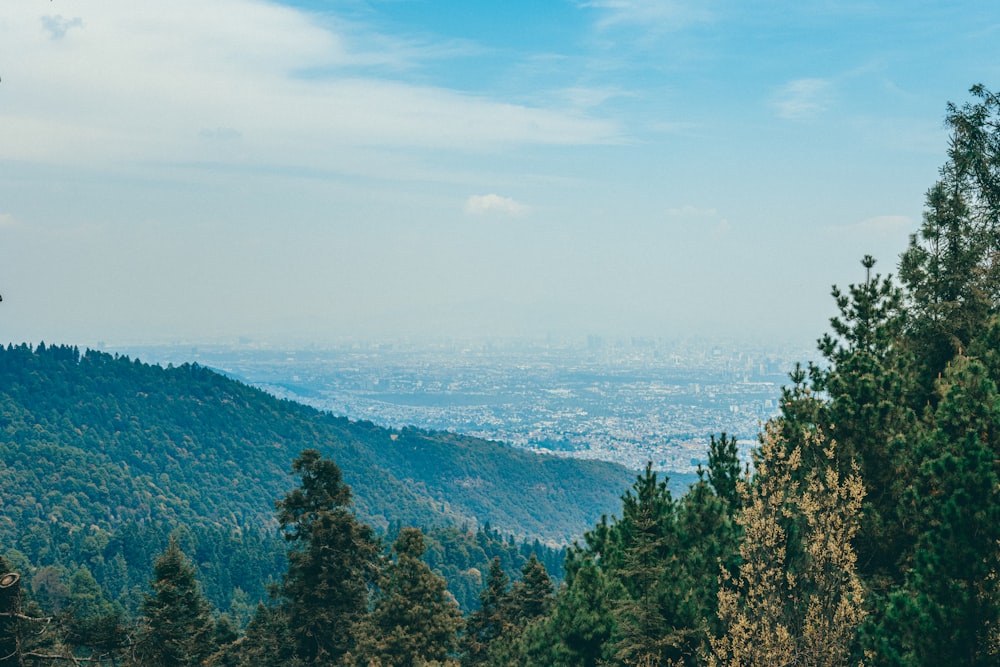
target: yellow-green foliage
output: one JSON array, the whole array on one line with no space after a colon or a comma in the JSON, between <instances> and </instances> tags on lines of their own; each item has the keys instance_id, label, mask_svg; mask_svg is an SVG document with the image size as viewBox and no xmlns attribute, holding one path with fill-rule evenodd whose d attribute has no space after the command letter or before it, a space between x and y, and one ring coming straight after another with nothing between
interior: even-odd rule
<instances>
[{"instance_id":1,"label":"yellow-green foliage","mask_svg":"<svg viewBox=\"0 0 1000 667\"><path fill-rule=\"evenodd\" d=\"M802 455L799 445L788 451L781 425L772 421L763 434L761 447L755 458L756 474L753 482L740 482L739 488L745 507L737 520L745 532L740 552L743 561L736 577L723 570L719 599L719 614L726 632L712 642L711 665L734 667L846 665L857 629L864 617L862 585L855 571L856 556L850 543L856 533L864 488L857 472L841 479L835 464L836 444L815 430L804 434L805 446L819 449L830 463L825 469L808 471L803 480L800 474Z\"/></svg>"}]
</instances>

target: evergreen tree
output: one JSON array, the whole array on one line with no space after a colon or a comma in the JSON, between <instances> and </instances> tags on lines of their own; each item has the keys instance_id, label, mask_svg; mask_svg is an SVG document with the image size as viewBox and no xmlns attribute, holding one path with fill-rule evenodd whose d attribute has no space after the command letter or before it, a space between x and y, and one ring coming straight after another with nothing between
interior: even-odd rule
<instances>
[{"instance_id":1,"label":"evergreen tree","mask_svg":"<svg viewBox=\"0 0 1000 667\"><path fill-rule=\"evenodd\" d=\"M901 581L901 562L912 547L912 535L903 527L911 523L903 515L902 496L912 481L911 441L918 426L916 416L907 403L913 390L908 367L911 363L898 346L904 319L901 293L891 280L872 273L875 259L867 255L862 261L866 274L864 283L850 285L846 293L834 287L833 294L840 314L830 320L832 331L819 340L819 349L829 363L829 370L818 375L814 388L829 397L823 406L821 423L837 440L841 464L840 475L850 475L852 465L857 465L866 487L861 523L855 544L859 559L859 572L877 592ZM820 461L803 468L824 464Z\"/></svg>"},{"instance_id":2,"label":"evergreen tree","mask_svg":"<svg viewBox=\"0 0 1000 667\"><path fill-rule=\"evenodd\" d=\"M691 666L700 664L710 636L719 631L718 612L719 569L731 574L736 574L739 562L740 531L731 513L733 508L727 501L715 494L699 469L699 479L679 501L676 516L676 542L671 566L667 574L669 585L666 589L665 605L669 612L669 631L667 639L671 648L666 658ZM737 506L743 501L736 500Z\"/></svg>"},{"instance_id":3,"label":"evergreen tree","mask_svg":"<svg viewBox=\"0 0 1000 667\"><path fill-rule=\"evenodd\" d=\"M738 509L740 500L737 490L737 483L741 474L736 438L729 438L724 431L717 440L714 434L710 436L708 470L708 480L714 490L715 494L729 505L731 512Z\"/></svg>"},{"instance_id":4,"label":"evergreen tree","mask_svg":"<svg viewBox=\"0 0 1000 667\"><path fill-rule=\"evenodd\" d=\"M910 316L907 331L907 343L914 351L917 362L918 406L925 400L936 401L933 382L951 359L981 331L1000 303L1000 139L1000 97L978 84L970 92L980 101L959 107L949 103L946 122L951 131L947 162L941 169L941 178L928 192L924 220L919 232L911 237L909 246L900 259L900 277L906 287Z\"/></svg>"},{"instance_id":5,"label":"evergreen tree","mask_svg":"<svg viewBox=\"0 0 1000 667\"><path fill-rule=\"evenodd\" d=\"M910 499L920 510L921 528L912 569L908 573L906 585L892 595L881 624L869 633L883 664L908 665L960 664L978 667L997 664L997 629L1000 625L1000 597L996 586L997 564L1000 560L1000 395L986 368L977 359L960 356L946 371L938 385L942 397L934 414L934 427L921 447L925 454Z\"/></svg>"},{"instance_id":6,"label":"evergreen tree","mask_svg":"<svg viewBox=\"0 0 1000 667\"><path fill-rule=\"evenodd\" d=\"M508 606L511 610L509 616L514 623L522 627L547 613L554 601L552 582L543 564L532 554L521 570L522 579L514 583L509 593L508 600Z\"/></svg>"},{"instance_id":7,"label":"evergreen tree","mask_svg":"<svg viewBox=\"0 0 1000 667\"><path fill-rule=\"evenodd\" d=\"M201 594L196 579L194 567L180 549L175 541L171 540L165 552L154 562L154 578L151 582L152 594L146 594L142 606L144 626L136 647L137 663L146 667L185 667L199 665L213 651L212 638L214 629L209 606Z\"/></svg>"},{"instance_id":8,"label":"evergreen tree","mask_svg":"<svg viewBox=\"0 0 1000 667\"><path fill-rule=\"evenodd\" d=\"M487 664L489 647L495 641L510 630L514 622L509 618L507 600L509 579L504 570L500 558L496 556L491 563L486 585L480 595L480 608L472 613L469 617L462 640L463 665L480 665Z\"/></svg>"},{"instance_id":9,"label":"evergreen tree","mask_svg":"<svg viewBox=\"0 0 1000 667\"><path fill-rule=\"evenodd\" d=\"M567 573L566 586L560 591L551 617L547 623L548 632L541 635L540 640L530 644L530 652L524 664L558 667L596 667L609 657L609 644L615 625L609 593L609 582L596 562L592 552L575 548L567 559Z\"/></svg>"},{"instance_id":10,"label":"evergreen tree","mask_svg":"<svg viewBox=\"0 0 1000 667\"><path fill-rule=\"evenodd\" d=\"M670 651L668 590L671 584L670 575L675 537L674 515L675 505L665 481L660 480L648 463L644 473L638 478L633 488L623 496L622 518L613 524L607 558L601 564L612 576L616 585L612 590L622 591L615 601L616 633L613 641L616 659L625 664L658 663L664 660Z\"/></svg>"},{"instance_id":11,"label":"evergreen tree","mask_svg":"<svg viewBox=\"0 0 1000 667\"><path fill-rule=\"evenodd\" d=\"M828 462L826 468L809 471L803 483L798 482L803 459L798 445L790 449L783 433L787 427L771 422L754 457L756 476L751 484L742 483L743 509L737 520L746 535L740 547L741 564L735 577L723 568L718 600L723 632L711 641L710 665L791 665L839 667L848 663L858 627L864 617L862 585L855 572L855 556L850 543L857 529L857 516L863 496L863 486L857 474L844 478L839 475L834 442L827 443L817 431L795 439L820 450Z\"/></svg>"},{"instance_id":12,"label":"evergreen tree","mask_svg":"<svg viewBox=\"0 0 1000 667\"><path fill-rule=\"evenodd\" d=\"M268 606L260 602L246 628L243 640L237 645L230 647L219 660L219 664L230 664L229 660L235 655L235 663L241 667L301 667L304 663L297 657L295 641L289 630L286 616L278 607Z\"/></svg>"},{"instance_id":13,"label":"evergreen tree","mask_svg":"<svg viewBox=\"0 0 1000 667\"><path fill-rule=\"evenodd\" d=\"M358 521L350 509L351 493L334 461L323 460L317 450L305 450L293 463L293 472L301 477L300 487L287 494L277 505L279 523L286 539L293 545L288 555L289 564L282 588L289 632L295 641L297 655L307 664L334 664L354 648L354 626L368 610L369 587L377 574L379 547L371 528Z\"/></svg>"},{"instance_id":14,"label":"evergreen tree","mask_svg":"<svg viewBox=\"0 0 1000 667\"><path fill-rule=\"evenodd\" d=\"M505 629L488 647L488 659L486 664L501 665L548 664L548 635L545 625L545 618L555 601L551 581L543 564L532 554L521 570L522 578L514 583L500 602ZM541 649L542 656L534 655Z\"/></svg>"},{"instance_id":15,"label":"evergreen tree","mask_svg":"<svg viewBox=\"0 0 1000 667\"><path fill-rule=\"evenodd\" d=\"M394 560L387 565L381 577L373 611L360 625L357 655L360 664L390 667L418 667L429 664L444 664L456 651L462 618L456 602L447 592L445 580L431 571L428 565L421 560L425 547L422 533L417 528L403 528L393 546Z\"/></svg>"},{"instance_id":16,"label":"evergreen tree","mask_svg":"<svg viewBox=\"0 0 1000 667\"><path fill-rule=\"evenodd\" d=\"M127 631L123 621L123 613L119 606L108 601L88 568L80 567L71 577L66 609L63 618L64 642L73 649L90 648L90 659L101 659L119 654L125 647L127 640Z\"/></svg>"}]
</instances>

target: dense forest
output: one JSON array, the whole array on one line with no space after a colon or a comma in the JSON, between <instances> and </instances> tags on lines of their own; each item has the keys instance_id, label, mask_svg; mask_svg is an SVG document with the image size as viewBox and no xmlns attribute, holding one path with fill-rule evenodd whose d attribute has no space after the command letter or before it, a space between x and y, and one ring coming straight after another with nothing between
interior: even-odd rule
<instances>
[{"instance_id":1,"label":"dense forest","mask_svg":"<svg viewBox=\"0 0 1000 667\"><path fill-rule=\"evenodd\" d=\"M38 409L32 422L19 417L19 405L51 399L4 397L3 538L21 545L0 570L31 574L31 584L20 588L16 576L0 578L0 665L86 658L121 665L811 665L980 666L1000 664L1000 97L977 85L966 105L948 105L946 120L950 132L947 160L927 195L924 221L900 256L896 277L876 273L874 258L863 257L862 279L833 293L836 314L817 344L822 360L795 369L783 393L781 414L764 427L750 467L741 467L735 442L724 434L711 440L708 465L688 491L676 498L663 478L647 466L608 513L567 550L562 583L557 585L549 557L487 530L423 531L409 526L442 527L432 509L461 517L454 507L435 506L433 492L413 497L411 515L392 521L372 503L387 496L398 476L366 489L366 500L348 471L351 455L369 458L350 441L323 451L308 446L311 435L284 442L307 445L290 457L296 484L277 493L272 520L284 549L255 536L246 543L263 552L257 561L283 557L266 599L222 614L208 602L195 530L232 529L250 518L250 504L235 503L242 515L219 514L221 497L239 494L239 482L215 495L165 496L158 473L142 455L141 441L181 443L197 421L226 439L219 451L238 453L243 436L228 421L234 396L220 391L212 407L185 405L191 422L177 421L177 432L128 430L131 415L109 401L82 425L64 422L59 408ZM147 585L135 591L134 618L83 564L71 571L65 561L129 525L135 533L188 516L166 536ZM511 575L511 550L475 568L479 575L478 605L465 615L442 576L448 551L440 535L467 544L492 539L520 553L519 570ZM107 461L122 461L122 474L63 488L59 476L89 464L51 434L75 428L88 449L120 447ZM385 443L396 456L415 446L419 451L406 460L410 471L437 464L423 433L390 433ZM65 364L122 363L105 355L81 356L66 347L55 352L12 348L5 359L63 357ZM47 499L36 485L25 499L24 474L56 479L59 487L73 492ZM177 475L203 464L201 448L180 446L172 450ZM243 479L263 463L254 460L226 469L218 479ZM167 400L154 382L133 386L156 404ZM64 406L73 402L73 387L50 387ZM540 502L560 503L543 486L528 487ZM129 502L110 501L112 488L131 486ZM57 443L16 458L21 443ZM44 552L60 564L45 572L36 566ZM94 517L79 508L104 505L104 516ZM52 588L65 587L61 605L55 605ZM21 385L31 387L33 372L28 364ZM137 375L155 372L133 362Z\"/></svg>"}]
</instances>

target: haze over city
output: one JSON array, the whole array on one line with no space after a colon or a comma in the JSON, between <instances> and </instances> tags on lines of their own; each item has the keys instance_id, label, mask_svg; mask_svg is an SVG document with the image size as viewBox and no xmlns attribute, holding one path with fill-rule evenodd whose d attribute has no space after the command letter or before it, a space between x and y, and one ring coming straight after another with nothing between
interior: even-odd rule
<instances>
[{"instance_id":1,"label":"haze over city","mask_svg":"<svg viewBox=\"0 0 1000 667\"><path fill-rule=\"evenodd\" d=\"M966 101L970 84L997 81L1000 23L990 2L643 2L278 2L250 1L138 3L121 0L34 0L8 4L0 19L0 339L84 344L223 340L234 337L305 342L350 337L548 335L748 336L810 341L822 332L833 310L829 287L863 279L860 256L872 253L888 273L920 220L924 197L946 155L945 103Z\"/></svg>"}]
</instances>

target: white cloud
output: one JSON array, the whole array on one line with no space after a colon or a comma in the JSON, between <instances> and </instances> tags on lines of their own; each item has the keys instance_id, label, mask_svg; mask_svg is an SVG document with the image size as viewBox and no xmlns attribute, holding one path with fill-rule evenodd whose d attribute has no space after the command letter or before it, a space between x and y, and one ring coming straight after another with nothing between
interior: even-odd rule
<instances>
[{"instance_id":1,"label":"white cloud","mask_svg":"<svg viewBox=\"0 0 1000 667\"><path fill-rule=\"evenodd\" d=\"M79 0L72 5L79 17L69 21L57 17L44 25L37 3L15 3L4 18L4 39L0 49L5 65L0 116L0 159L62 164L129 163L189 163L237 160L250 163L351 171L357 168L351 147L426 148L468 151L497 149L519 145L581 145L619 142L618 124L577 112L514 103L427 85L418 85L358 72L360 68L404 69L408 59L449 55L369 33L367 44L355 44L363 30L352 30L350 40L334 20L257 0L179 0L169 3L138 3L131 0ZM204 139L239 138L241 150L225 152L224 143Z\"/></svg>"},{"instance_id":2,"label":"white cloud","mask_svg":"<svg viewBox=\"0 0 1000 667\"><path fill-rule=\"evenodd\" d=\"M620 89L603 87L593 87L577 86L556 91L555 96L564 100L574 109L590 109L599 106L612 99L624 97L635 97L635 93L629 93Z\"/></svg>"},{"instance_id":3,"label":"white cloud","mask_svg":"<svg viewBox=\"0 0 1000 667\"><path fill-rule=\"evenodd\" d=\"M16 218L10 214L4 213L0 213L0 229L12 229L20 226L20 222Z\"/></svg>"},{"instance_id":4,"label":"white cloud","mask_svg":"<svg viewBox=\"0 0 1000 667\"><path fill-rule=\"evenodd\" d=\"M468 198L465 203L464 209L467 214L474 215L480 215L494 213L515 216L521 215L527 212L528 207L513 199L495 194L487 194L485 195L473 195Z\"/></svg>"},{"instance_id":5,"label":"white cloud","mask_svg":"<svg viewBox=\"0 0 1000 667\"><path fill-rule=\"evenodd\" d=\"M789 120L806 120L817 116L824 112L829 106L832 87L830 80L815 78L803 78L788 82L779 89L773 98L773 104L781 118Z\"/></svg>"}]
</instances>

